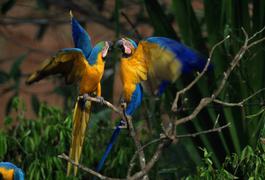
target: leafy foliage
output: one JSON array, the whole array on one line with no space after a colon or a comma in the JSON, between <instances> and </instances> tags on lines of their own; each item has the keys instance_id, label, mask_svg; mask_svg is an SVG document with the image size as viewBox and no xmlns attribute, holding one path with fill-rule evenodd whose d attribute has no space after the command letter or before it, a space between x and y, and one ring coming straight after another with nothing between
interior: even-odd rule
<instances>
[{"instance_id":1,"label":"leafy foliage","mask_svg":"<svg viewBox=\"0 0 265 180\"><path fill-rule=\"evenodd\" d=\"M173 179L187 177L183 179L230 179L235 178L264 179L264 144L257 144L258 137L263 136L265 115L264 100L265 96L264 91L245 104L244 108L226 107L213 104L205 110L190 123L177 129L178 134L191 133L231 122L231 127L220 133L212 135L202 135L196 138L187 138L179 141L178 145L171 145L150 173L150 178ZM218 84L233 55L237 52L243 40L242 26L250 35L258 31L265 25L264 1L255 0L251 1L245 0L202 0L204 9L195 9L192 0L172 0L170 6L165 5L164 1L152 0L142 0L137 2L140 7L138 20L153 25L155 36L164 36L179 40L198 51L206 57L209 51L215 44L226 36L231 34L231 40L215 51L212 61L213 71L209 73L182 99L178 117L190 114L199 101L201 97L209 95ZM71 111L74 98L77 94L75 86L55 87L53 93L57 93L64 98L64 107L60 110L40 103L37 96L33 93L31 100L37 118L33 120L26 119L24 115L27 107L18 98L22 75L21 66L28 54L24 53L15 59L10 72L0 71L0 84L9 84L2 94L12 92L12 96L7 104L4 126L0 133L0 160L10 161L22 167L26 173L27 179L66 179L65 174L66 163L56 157L60 153L68 153L71 133ZM260 89L265 87L265 78L264 74L265 62L264 43L256 47L252 48L244 58L241 65L233 73L219 99L228 102L238 102ZM183 87L195 77L191 75L183 77L169 88L165 94L158 100L147 95L138 116L134 116L134 122L140 134L142 142L145 143L154 138L158 138L164 113L171 115L170 106L177 90ZM110 111L97 106L94 108L95 112L92 117L85 144L82 163L89 167L95 167L102 154L112 132L110 118ZM122 133L106 163L103 173L110 176L125 176L130 158L134 152L134 146L126 131ZM106 71L111 72L102 82L103 95L105 99L112 99L114 73L116 58L107 67ZM116 0L112 20L115 24L116 37L119 37L123 27L119 25L120 21L119 12L129 4L134 2L128 3ZM6 14L14 5L18 1L12 0L6 0L1 6L1 14ZM43 11L47 11L54 3L37 0L37 7ZM36 35L38 39L42 38L47 29L48 25L40 25ZM93 2L101 12L106 0L94 1ZM154 147L153 145L145 150L148 160ZM87 178L87 174L81 171L78 178ZM11 111L17 111L16 117L10 116ZM264 32L252 40L264 37ZM137 169L137 165L133 170Z\"/></svg>"},{"instance_id":2,"label":"leafy foliage","mask_svg":"<svg viewBox=\"0 0 265 180\"><path fill-rule=\"evenodd\" d=\"M197 172L195 175L182 178L186 180L193 179L250 179L265 179L265 159L263 145L259 143L259 145L255 150L249 146L245 147L240 154L233 154L225 158L225 162L223 163L221 168L217 169L213 166L213 163L211 159L211 154L206 149L202 149L204 154L203 162L201 166L197 167Z\"/></svg>"}]
</instances>

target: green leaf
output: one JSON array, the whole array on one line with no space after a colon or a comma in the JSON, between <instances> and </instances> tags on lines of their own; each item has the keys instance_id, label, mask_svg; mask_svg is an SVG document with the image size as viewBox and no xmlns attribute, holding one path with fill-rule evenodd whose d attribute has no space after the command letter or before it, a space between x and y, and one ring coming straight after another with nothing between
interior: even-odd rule
<instances>
[{"instance_id":1,"label":"green leaf","mask_svg":"<svg viewBox=\"0 0 265 180\"><path fill-rule=\"evenodd\" d=\"M147 11L151 22L153 26L155 31L155 35L159 36L163 36L178 40L180 40L179 39L175 31L164 12L164 11L160 5L157 0L144 0Z\"/></svg>"},{"instance_id":2,"label":"green leaf","mask_svg":"<svg viewBox=\"0 0 265 180\"><path fill-rule=\"evenodd\" d=\"M5 71L0 71L0 84L2 84L8 81L9 80L9 76L8 73L4 72Z\"/></svg>"},{"instance_id":3,"label":"green leaf","mask_svg":"<svg viewBox=\"0 0 265 180\"><path fill-rule=\"evenodd\" d=\"M6 125L10 125L12 123L13 119L12 117L8 116L6 116L4 120L4 124Z\"/></svg>"},{"instance_id":4,"label":"green leaf","mask_svg":"<svg viewBox=\"0 0 265 180\"><path fill-rule=\"evenodd\" d=\"M36 115L39 113L40 106L40 102L38 98L34 93L31 97L31 104L34 111Z\"/></svg>"},{"instance_id":5,"label":"green leaf","mask_svg":"<svg viewBox=\"0 0 265 180\"><path fill-rule=\"evenodd\" d=\"M43 37L49 26L46 24L43 24L39 25L39 28L36 34L36 38L37 40L41 40Z\"/></svg>"},{"instance_id":6,"label":"green leaf","mask_svg":"<svg viewBox=\"0 0 265 180\"><path fill-rule=\"evenodd\" d=\"M120 13L121 1L119 0L115 0L115 6L114 13L115 23L116 37L117 39L120 35Z\"/></svg>"},{"instance_id":7,"label":"green leaf","mask_svg":"<svg viewBox=\"0 0 265 180\"><path fill-rule=\"evenodd\" d=\"M49 7L49 2L44 0L36 0L37 6L42 10L47 10Z\"/></svg>"},{"instance_id":8,"label":"green leaf","mask_svg":"<svg viewBox=\"0 0 265 180\"><path fill-rule=\"evenodd\" d=\"M2 161L4 157L7 152L7 142L6 135L2 133L0 133L0 160Z\"/></svg>"},{"instance_id":9,"label":"green leaf","mask_svg":"<svg viewBox=\"0 0 265 180\"><path fill-rule=\"evenodd\" d=\"M16 81L18 81L20 77L21 73L20 67L23 61L27 57L27 53L23 53L25 54L20 55L15 61L12 65L9 73L9 76L15 80Z\"/></svg>"},{"instance_id":10,"label":"green leaf","mask_svg":"<svg viewBox=\"0 0 265 180\"><path fill-rule=\"evenodd\" d=\"M189 0L184 0L186 1L180 0L173 0L172 2L172 6L174 10L175 17L179 27L181 35L181 39L185 42L184 43L196 49L205 54L207 54L208 51L204 40L202 36L201 28L199 24L198 20L193 9L191 5L191 1Z\"/></svg>"},{"instance_id":11,"label":"green leaf","mask_svg":"<svg viewBox=\"0 0 265 180\"><path fill-rule=\"evenodd\" d=\"M4 14L5 14L15 5L16 1L17 0L9 0L7 1L1 5L1 13Z\"/></svg>"},{"instance_id":12,"label":"green leaf","mask_svg":"<svg viewBox=\"0 0 265 180\"><path fill-rule=\"evenodd\" d=\"M11 111L13 107L12 108L13 102L14 97L15 99L16 94L13 94L7 102L5 111L5 115L8 115Z\"/></svg>"}]
</instances>

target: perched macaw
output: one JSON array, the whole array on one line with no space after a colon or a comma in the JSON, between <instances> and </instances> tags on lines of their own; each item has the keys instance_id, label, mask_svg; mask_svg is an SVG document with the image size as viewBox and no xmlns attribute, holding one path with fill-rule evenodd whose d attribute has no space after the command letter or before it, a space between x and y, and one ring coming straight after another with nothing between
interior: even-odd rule
<instances>
[{"instance_id":1,"label":"perched macaw","mask_svg":"<svg viewBox=\"0 0 265 180\"><path fill-rule=\"evenodd\" d=\"M103 41L98 43L92 48L91 40L88 34L82 27L75 18L71 14L72 34L75 48L66 48L58 51L55 56L48 58L41 67L41 68L34 73L27 79L26 83L31 84L44 78L48 76L56 74L60 74L64 77L67 84L72 83L79 82L79 94L84 96L88 94L91 95L96 95L97 97L101 97L101 86L100 81L102 77L104 70L105 63L105 59L111 46L111 42ZM86 128L90 117L91 105L91 101L85 101L84 98L79 98L76 102L74 109L73 116L73 122L72 139L69 157L77 163L79 163L81 153L85 135ZM67 175L70 175L72 166L69 162L68 164L67 171ZM74 175L78 174L76 165L74 168Z\"/></svg>"},{"instance_id":2,"label":"perched macaw","mask_svg":"<svg viewBox=\"0 0 265 180\"><path fill-rule=\"evenodd\" d=\"M126 114L131 116L140 105L142 100L143 92L140 83L148 79L152 87L157 95L161 95L163 93L170 82L174 82L182 73L184 74L192 72L194 70L202 71L206 64L206 60L200 55L177 41L163 37L150 37L139 42L138 45L131 38L122 38L115 43L122 51L122 56L120 63L121 78L123 85L124 99L127 104ZM97 169L99 171L101 170L106 159L120 131L119 124L115 130L112 137L102 158Z\"/></svg>"},{"instance_id":3,"label":"perched macaw","mask_svg":"<svg viewBox=\"0 0 265 180\"><path fill-rule=\"evenodd\" d=\"M13 164L9 162L0 162L0 179L3 180L24 180L24 174L23 170L19 168Z\"/></svg>"}]
</instances>

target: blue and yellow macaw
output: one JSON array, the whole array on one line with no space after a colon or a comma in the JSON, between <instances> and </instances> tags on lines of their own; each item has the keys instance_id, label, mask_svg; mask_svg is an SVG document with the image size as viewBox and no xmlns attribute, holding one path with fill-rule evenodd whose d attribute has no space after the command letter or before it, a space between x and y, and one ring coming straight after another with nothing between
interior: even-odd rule
<instances>
[{"instance_id":1,"label":"blue and yellow macaw","mask_svg":"<svg viewBox=\"0 0 265 180\"><path fill-rule=\"evenodd\" d=\"M19 168L13 164L9 162L0 162L0 179L3 180L24 180L24 174L23 170Z\"/></svg>"},{"instance_id":2,"label":"blue and yellow macaw","mask_svg":"<svg viewBox=\"0 0 265 180\"><path fill-rule=\"evenodd\" d=\"M27 84L31 84L44 78L48 76L56 74L60 74L64 77L67 84L79 82L79 94L84 96L82 98L78 98L75 105L73 115L73 121L72 140L70 150L69 157L77 163L79 163L81 153L85 135L87 125L90 117L91 105L91 101L85 101L85 97L87 94L92 95L96 95L97 97L101 97L101 86L100 81L103 75L105 63L105 59L111 46L111 42L103 41L98 43L92 48L91 40L88 34L82 27L75 18L71 14L72 34L75 48L67 48L59 50L54 56L47 59L43 64L39 70L38 70L29 77L26 82ZM68 163L67 171L67 175L71 174L72 165ZM78 174L76 165L74 168L74 175Z\"/></svg>"},{"instance_id":3,"label":"blue and yellow macaw","mask_svg":"<svg viewBox=\"0 0 265 180\"><path fill-rule=\"evenodd\" d=\"M202 71L206 64L205 59L197 53L177 41L163 37L150 37L139 42L138 45L131 38L123 38L117 41L116 44L122 51L122 57L120 61L121 80L123 84L124 100L127 105L125 114L131 116L140 105L143 97L143 91L140 83L148 79L150 81L152 89L154 89L155 94L160 95L164 92L168 84L177 80L177 78L182 74L190 73L194 70ZM97 171L101 170L108 154L117 138L120 131L119 125L122 123L122 120L116 128L104 154L98 166Z\"/></svg>"}]
</instances>

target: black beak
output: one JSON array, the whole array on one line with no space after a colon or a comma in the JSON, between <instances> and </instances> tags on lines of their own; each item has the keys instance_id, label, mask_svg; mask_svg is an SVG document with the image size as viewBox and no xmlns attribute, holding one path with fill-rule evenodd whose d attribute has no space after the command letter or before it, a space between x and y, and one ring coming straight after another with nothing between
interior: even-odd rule
<instances>
[{"instance_id":1,"label":"black beak","mask_svg":"<svg viewBox=\"0 0 265 180\"><path fill-rule=\"evenodd\" d=\"M113 49L114 43L111 41L107 41L107 42L109 46L108 51L112 51Z\"/></svg>"},{"instance_id":2,"label":"black beak","mask_svg":"<svg viewBox=\"0 0 265 180\"><path fill-rule=\"evenodd\" d=\"M114 47L117 48L118 48L123 52L121 53L125 53L125 49L123 45L123 41L122 40L118 40L118 42L117 40Z\"/></svg>"}]
</instances>

